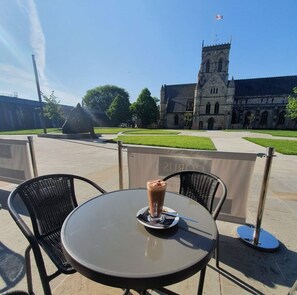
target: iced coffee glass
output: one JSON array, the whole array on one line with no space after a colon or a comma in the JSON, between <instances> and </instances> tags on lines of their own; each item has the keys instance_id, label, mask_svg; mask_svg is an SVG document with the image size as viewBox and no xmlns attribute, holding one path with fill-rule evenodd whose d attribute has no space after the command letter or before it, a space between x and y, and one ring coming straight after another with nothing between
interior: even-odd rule
<instances>
[{"instance_id":1,"label":"iced coffee glass","mask_svg":"<svg viewBox=\"0 0 297 295\"><path fill-rule=\"evenodd\" d=\"M161 222L162 220L162 213L165 195L167 185L165 181L159 180L155 180L151 181L147 181L147 191L149 207L149 217L152 222Z\"/></svg>"}]
</instances>

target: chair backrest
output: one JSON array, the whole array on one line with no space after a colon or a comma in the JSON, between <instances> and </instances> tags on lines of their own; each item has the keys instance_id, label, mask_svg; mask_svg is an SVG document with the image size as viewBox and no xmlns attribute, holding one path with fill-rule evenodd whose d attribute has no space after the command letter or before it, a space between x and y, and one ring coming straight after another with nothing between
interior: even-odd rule
<instances>
[{"instance_id":1,"label":"chair backrest","mask_svg":"<svg viewBox=\"0 0 297 295\"><path fill-rule=\"evenodd\" d=\"M167 176L162 180L166 181L171 178L175 177L179 177L180 179L179 193L190 198L195 200L207 209L212 215L215 220L219 214L227 195L227 190L226 186L222 180L217 176L213 174L205 172L199 171L190 171L180 171ZM215 208L213 209L215 196L219 198L219 201ZM221 186L220 190L221 192L219 197L216 194L220 185Z\"/></svg>"},{"instance_id":2,"label":"chair backrest","mask_svg":"<svg viewBox=\"0 0 297 295\"><path fill-rule=\"evenodd\" d=\"M18 194L24 203L29 213L31 220L35 237L39 238L60 230L64 221L68 215L77 205L74 183L74 179L78 179L92 185L102 193L106 192L100 186L85 178L79 176L67 174L53 174L36 177L26 181L19 185L10 195L8 202L10 212L15 219L18 218L12 202Z\"/></svg>"}]
</instances>

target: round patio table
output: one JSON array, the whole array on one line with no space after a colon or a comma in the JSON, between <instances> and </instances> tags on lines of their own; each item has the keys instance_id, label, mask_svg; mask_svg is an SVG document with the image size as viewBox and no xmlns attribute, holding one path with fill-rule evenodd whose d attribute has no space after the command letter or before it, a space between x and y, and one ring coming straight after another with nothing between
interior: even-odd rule
<instances>
[{"instance_id":1,"label":"round patio table","mask_svg":"<svg viewBox=\"0 0 297 295\"><path fill-rule=\"evenodd\" d=\"M164 206L172 209L183 215L198 221L196 222L187 220L180 217L178 222L174 227L163 229L155 229L147 228L137 220L136 215L139 210L148 205L146 189L133 189L131 190L121 190L107 193L89 200L72 211L63 224L61 232L62 247L66 258L77 271L86 277L97 282L114 287L139 290L160 288L186 279L201 270L205 272L205 268L212 256L214 251L218 232L215 222L207 210L199 204L191 199L174 193L166 192Z\"/></svg>"}]
</instances>

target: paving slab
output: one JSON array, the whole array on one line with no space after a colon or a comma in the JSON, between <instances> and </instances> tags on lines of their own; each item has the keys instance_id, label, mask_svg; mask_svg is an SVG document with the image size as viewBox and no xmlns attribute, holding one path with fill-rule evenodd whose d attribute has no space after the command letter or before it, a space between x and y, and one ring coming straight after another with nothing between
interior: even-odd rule
<instances>
[{"instance_id":1,"label":"paving slab","mask_svg":"<svg viewBox=\"0 0 297 295\"><path fill-rule=\"evenodd\" d=\"M219 221L217 222L220 234L220 261L221 269L215 268L215 262L213 258L207 268L204 290L204 294L287 294L297 279L297 183L296 179L297 156L285 156L277 153L273 159L262 222L262 227L280 240L280 247L278 251L273 253L259 251L243 244L237 237L237 224ZM39 175L51 173L71 173L81 175L95 181L108 191L114 190L119 188L118 154L117 145L104 141L114 136L103 136L96 140L88 139L76 140L33 137L36 158ZM5 268L0 270L0 293L9 290L26 290L26 284L23 257L27 242L9 215L6 202L8 194L17 185L4 182L0 182L0 202L3 208L0 212L1 235L0 244L1 258L5 254L5 263L0 258L0 269L4 264ZM267 135L244 132L227 132L219 131L201 132L185 131L186 134L211 137L218 151L264 153L266 149L241 138L243 137L272 137ZM122 294L122 290L102 285L91 281L77 273L70 276L62 275L52 281L51 285L54 295L71 294ZM265 158L257 158L251 184L248 201L247 222L255 225L265 163ZM169 287L173 291L179 294L196 294L199 273L187 280ZM33 258L32 262L34 287L37 295L43 293ZM77 202L81 203L90 198L91 191L79 186L80 197ZM124 180L124 187L128 189L128 175L127 158L124 150L123 164ZM47 259L46 264L48 269L55 270L54 266ZM27 138L24 136L15 136L13 138ZM0 138L11 138L7 135ZM159 294L154 291L150 294Z\"/></svg>"}]
</instances>

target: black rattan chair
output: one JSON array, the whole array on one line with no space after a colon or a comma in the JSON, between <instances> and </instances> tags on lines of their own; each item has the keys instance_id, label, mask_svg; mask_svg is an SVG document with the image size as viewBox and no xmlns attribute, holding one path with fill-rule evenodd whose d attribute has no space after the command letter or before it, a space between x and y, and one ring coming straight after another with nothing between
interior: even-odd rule
<instances>
[{"instance_id":1,"label":"black rattan chair","mask_svg":"<svg viewBox=\"0 0 297 295\"><path fill-rule=\"evenodd\" d=\"M37 177L24 182L11 192L8 199L8 206L10 214L18 226L29 242L29 245L25 252L26 269L28 289L29 294L34 294L33 289L30 258L30 252L32 248L41 280L43 289L45 295L51 295L50 281L62 273L69 274L76 272L66 260L63 254L61 246L60 233L62 225L68 215L77 205L75 183L80 181L95 188L101 194L107 192L95 183L83 177L69 174L51 174ZM28 226L18 213L15 205L17 200L16 196L19 196L23 202L30 216L33 230L33 233ZM45 266L40 246L55 265L58 270L52 274L48 275Z\"/></svg>"},{"instance_id":2,"label":"black rattan chair","mask_svg":"<svg viewBox=\"0 0 297 295\"><path fill-rule=\"evenodd\" d=\"M174 177L179 177L180 181L179 188L179 194L181 194L195 200L207 209L211 214L215 221L219 214L225 200L227 196L227 190L226 186L222 180L217 176L213 174L205 172L199 171L180 171L169 175L162 179L166 181ZM218 237L216 251L216 265L219 269L219 235ZM216 205L214 203L215 197L220 199ZM217 195L217 191L220 186L220 195Z\"/></svg>"}]
</instances>

